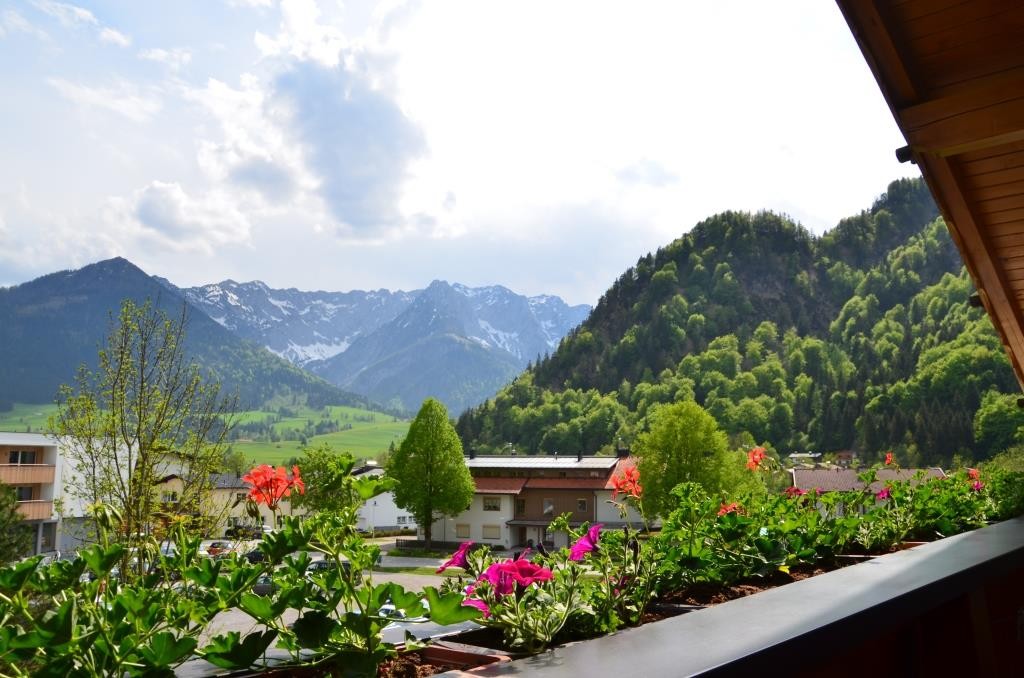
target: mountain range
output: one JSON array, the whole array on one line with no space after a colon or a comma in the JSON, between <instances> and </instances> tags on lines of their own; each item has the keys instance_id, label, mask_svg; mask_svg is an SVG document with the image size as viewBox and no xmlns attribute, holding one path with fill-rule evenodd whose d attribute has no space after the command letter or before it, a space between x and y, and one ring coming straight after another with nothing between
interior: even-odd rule
<instances>
[{"instance_id":1,"label":"mountain range","mask_svg":"<svg viewBox=\"0 0 1024 678\"><path fill-rule=\"evenodd\" d=\"M426 397L435 396L455 414L486 399L533 361L554 350L563 336L587 317L589 305L568 306L561 298L547 295L526 297L499 285L476 288L435 280L425 290L395 291L306 292L294 289L273 289L259 281L240 283L229 281L182 289L171 287L220 325L340 387L361 394L395 409L415 410Z\"/></svg>"},{"instance_id":2,"label":"mountain range","mask_svg":"<svg viewBox=\"0 0 1024 678\"><path fill-rule=\"evenodd\" d=\"M428 395L442 400L454 414L487 398L530 363L556 348L561 338L588 315L589 306L571 306L554 296L525 297L500 286L476 288L436 280L424 290L327 292L273 289L259 281L240 283L230 281L182 289L165 279L149 275L121 257L69 271L62 271L0 291L0 350L6 358L0 365L0 402L52 402L60 385L71 381L79 364L93 365L111 318L125 297L140 303L149 298L171 317L188 309L187 351L229 390L238 392L244 407L256 407L281 396L315 406L323 404L373 405L395 412L414 411Z\"/></svg>"}]
</instances>

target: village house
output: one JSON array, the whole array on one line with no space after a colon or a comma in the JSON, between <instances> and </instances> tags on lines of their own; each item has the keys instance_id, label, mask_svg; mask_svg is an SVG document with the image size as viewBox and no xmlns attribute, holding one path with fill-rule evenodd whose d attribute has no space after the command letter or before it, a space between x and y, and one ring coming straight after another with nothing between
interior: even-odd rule
<instances>
[{"instance_id":1,"label":"village house","mask_svg":"<svg viewBox=\"0 0 1024 678\"><path fill-rule=\"evenodd\" d=\"M13 487L16 494L18 511L24 519L33 536L31 554L50 552L57 548L59 517L55 507L61 496L61 457L58 451L58 443L54 438L41 434L0 432L0 483Z\"/></svg>"},{"instance_id":2,"label":"village house","mask_svg":"<svg viewBox=\"0 0 1024 678\"><path fill-rule=\"evenodd\" d=\"M437 520L432 527L432 538L442 542L459 542L469 540L507 549L543 544L555 548L568 545L567 534L550 532L547 525L561 514L569 514L570 526L599 522L612 529L628 524L638 528L642 523L639 515L631 506L625 521L612 501L613 488L612 479L634 465L634 461L624 450L616 456L479 456L471 453L465 460L475 486L474 497L468 509L456 516Z\"/></svg>"}]
</instances>

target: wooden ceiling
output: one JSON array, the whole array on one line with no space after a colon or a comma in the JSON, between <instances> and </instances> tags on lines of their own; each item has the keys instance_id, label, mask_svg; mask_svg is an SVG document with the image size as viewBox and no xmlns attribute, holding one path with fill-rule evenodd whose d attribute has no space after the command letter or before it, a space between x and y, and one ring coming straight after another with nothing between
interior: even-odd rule
<instances>
[{"instance_id":1,"label":"wooden ceiling","mask_svg":"<svg viewBox=\"0 0 1024 678\"><path fill-rule=\"evenodd\" d=\"M1024 146L1024 0L837 0L908 144L910 155L920 168L940 208L986 308L1006 346L1019 381L1024 385Z\"/></svg>"}]
</instances>

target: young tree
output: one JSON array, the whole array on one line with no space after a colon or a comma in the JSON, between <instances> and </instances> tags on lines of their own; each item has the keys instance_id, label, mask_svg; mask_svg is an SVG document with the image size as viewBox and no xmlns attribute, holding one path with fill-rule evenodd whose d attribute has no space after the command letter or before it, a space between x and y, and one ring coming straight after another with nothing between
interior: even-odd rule
<instances>
[{"instance_id":1,"label":"young tree","mask_svg":"<svg viewBox=\"0 0 1024 678\"><path fill-rule=\"evenodd\" d=\"M28 553L31 547L31 531L18 511L17 504L17 495L12 487L0 483L0 564L4 564L21 557Z\"/></svg>"},{"instance_id":2,"label":"young tree","mask_svg":"<svg viewBox=\"0 0 1024 678\"><path fill-rule=\"evenodd\" d=\"M396 481L395 496L396 505L409 511L424 530L425 548L431 549L432 525L437 517L458 515L471 504L474 491L474 484L464 460L461 442L449 419L446 408L438 400L427 398L411 424L407 435L389 461L386 473Z\"/></svg>"},{"instance_id":3,"label":"young tree","mask_svg":"<svg viewBox=\"0 0 1024 678\"><path fill-rule=\"evenodd\" d=\"M58 399L58 412L50 421L50 429L61 438L77 481L69 484L70 493L89 504L103 504L112 508L121 525L116 526L125 542L153 542L163 523L202 519L212 487L211 474L221 469L227 445L227 434L232 424L235 399L221 397L219 385L203 382L198 366L185 360L183 345L187 317L185 306L174 320L148 302L141 306L125 299L116 320L112 316L106 346L100 350L98 367L95 372L82 365L72 386L62 386ZM169 475L177 475L182 483L176 503L161 503L156 484ZM147 565L144 549L134 565L140 575ZM128 555L120 571L127 572Z\"/></svg>"},{"instance_id":4,"label":"young tree","mask_svg":"<svg viewBox=\"0 0 1024 678\"><path fill-rule=\"evenodd\" d=\"M314 448L306 448L302 456L293 462L301 469L306 486L305 494L292 496L292 502L294 507L304 507L310 512L340 512L346 508L358 506L364 499L360 494L351 475L356 463L352 455L346 452L335 452L328 444L322 444ZM389 489L390 482L385 485L384 490Z\"/></svg>"},{"instance_id":5,"label":"young tree","mask_svg":"<svg viewBox=\"0 0 1024 678\"><path fill-rule=\"evenodd\" d=\"M696 482L702 484L708 493L713 494L722 490L728 476L724 465L733 460L728 453L726 435L720 429L714 417L693 401L683 401L674 404L658 406L652 413L650 430L639 435L633 447L638 460L645 491L644 497L645 507L654 515L664 515L673 488L681 482Z\"/></svg>"}]
</instances>

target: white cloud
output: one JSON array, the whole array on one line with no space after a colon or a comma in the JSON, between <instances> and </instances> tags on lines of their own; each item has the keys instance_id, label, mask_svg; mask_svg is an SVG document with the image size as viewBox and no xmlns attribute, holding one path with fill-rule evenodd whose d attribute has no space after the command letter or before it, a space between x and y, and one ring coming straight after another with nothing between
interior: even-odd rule
<instances>
[{"instance_id":1,"label":"white cloud","mask_svg":"<svg viewBox=\"0 0 1024 678\"><path fill-rule=\"evenodd\" d=\"M177 182L154 181L135 193L130 199L112 198L107 202L106 221L126 229L145 239L151 239L163 247L180 252L195 252L211 254L224 245L247 242L251 228L248 218L237 208L233 199L221 191L212 191L199 197L190 196Z\"/></svg>"},{"instance_id":2,"label":"white cloud","mask_svg":"<svg viewBox=\"0 0 1024 678\"><path fill-rule=\"evenodd\" d=\"M123 47L129 47L131 44L131 39L124 34L114 29L107 27L103 27L100 32L99 37L101 41Z\"/></svg>"},{"instance_id":3,"label":"white cloud","mask_svg":"<svg viewBox=\"0 0 1024 678\"><path fill-rule=\"evenodd\" d=\"M192 59L192 55L189 50L182 48L174 48L169 50L160 48L153 48L139 51L137 56L142 59L161 63L176 71L190 63Z\"/></svg>"},{"instance_id":4,"label":"white cloud","mask_svg":"<svg viewBox=\"0 0 1024 678\"><path fill-rule=\"evenodd\" d=\"M79 106L101 109L121 115L136 122L144 122L161 110L161 103L155 96L142 93L133 85L121 81L116 88L92 87L72 82L59 78L50 78L46 81L64 97Z\"/></svg>"},{"instance_id":5,"label":"white cloud","mask_svg":"<svg viewBox=\"0 0 1024 678\"><path fill-rule=\"evenodd\" d=\"M349 46L349 42L340 29L333 25L320 23L320 11L314 0L282 0L281 7L282 18L277 35L273 38L257 31L254 38L255 45L264 56L288 55L302 61L311 60L331 67L339 65L342 51Z\"/></svg>"},{"instance_id":6,"label":"white cloud","mask_svg":"<svg viewBox=\"0 0 1024 678\"><path fill-rule=\"evenodd\" d=\"M98 21L91 11L81 7L65 3L57 2L53 0L35 0L33 3L38 9L56 18L65 26L72 26L78 24L99 25Z\"/></svg>"},{"instance_id":7,"label":"white cloud","mask_svg":"<svg viewBox=\"0 0 1024 678\"><path fill-rule=\"evenodd\" d=\"M17 32L28 34L41 39L49 39L48 34L33 25L15 10L8 9L0 13L0 39L9 34Z\"/></svg>"},{"instance_id":8,"label":"white cloud","mask_svg":"<svg viewBox=\"0 0 1024 678\"><path fill-rule=\"evenodd\" d=\"M122 32L108 26L103 25L90 10L74 5L53 0L34 0L33 4L41 11L55 18L66 27L88 26L96 29L98 39L103 42L121 47L128 47L131 43L131 38Z\"/></svg>"}]
</instances>

